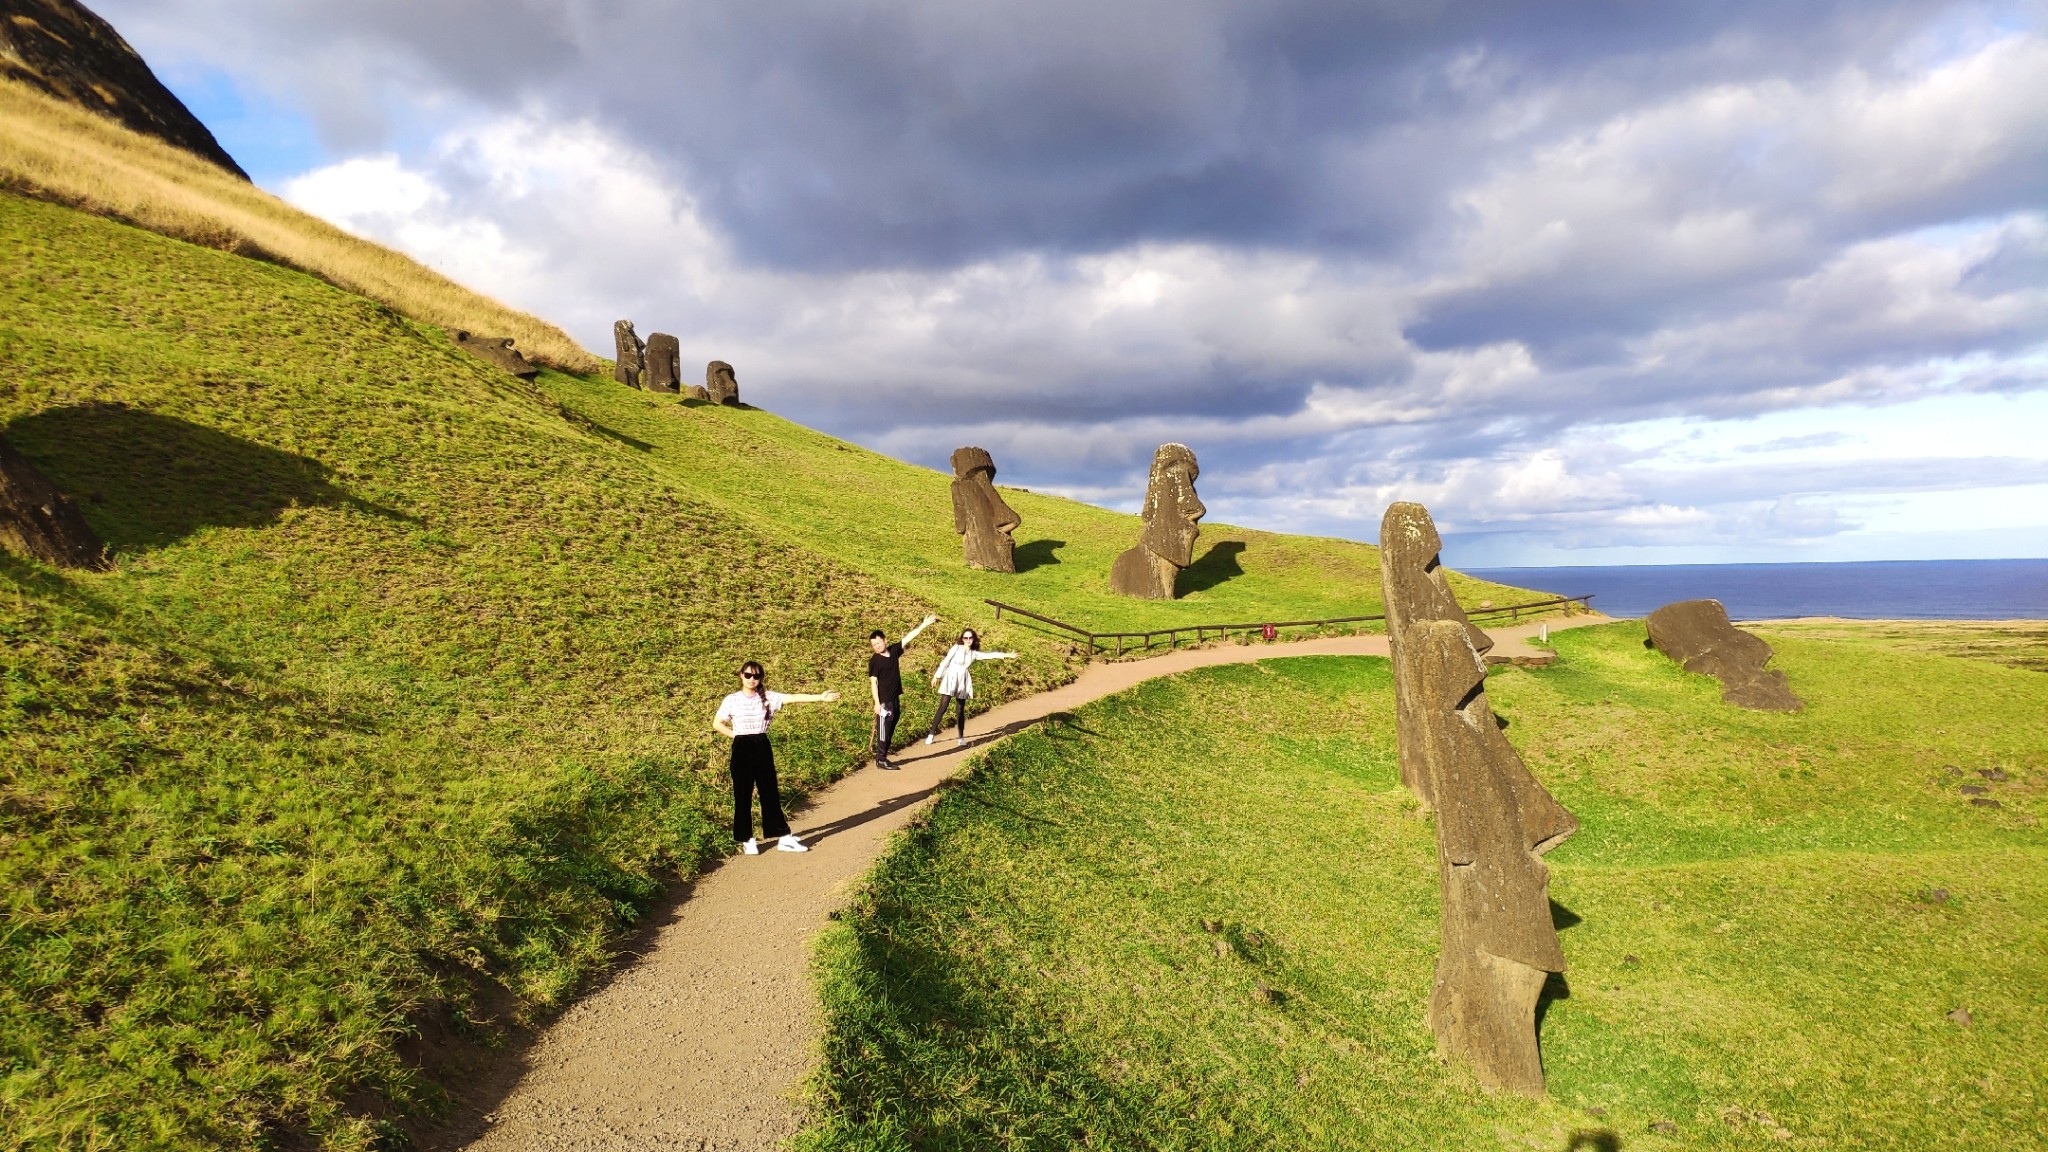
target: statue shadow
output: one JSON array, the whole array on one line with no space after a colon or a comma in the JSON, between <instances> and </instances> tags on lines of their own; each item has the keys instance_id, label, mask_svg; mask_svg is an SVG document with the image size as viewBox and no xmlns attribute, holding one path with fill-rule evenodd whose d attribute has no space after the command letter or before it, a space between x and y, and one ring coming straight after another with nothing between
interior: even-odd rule
<instances>
[{"instance_id":1,"label":"statue shadow","mask_svg":"<svg viewBox=\"0 0 2048 1152\"><path fill-rule=\"evenodd\" d=\"M1041 567L1059 564L1055 553L1068 542L1061 540L1040 539L1017 545L1013 550L1013 558L1016 572L1020 574Z\"/></svg>"},{"instance_id":2,"label":"statue shadow","mask_svg":"<svg viewBox=\"0 0 2048 1152\"><path fill-rule=\"evenodd\" d=\"M1220 541L1179 574L1177 585L1182 593L1205 591L1245 573L1237 559L1248 547L1243 541Z\"/></svg>"},{"instance_id":3,"label":"statue shadow","mask_svg":"<svg viewBox=\"0 0 2048 1152\"><path fill-rule=\"evenodd\" d=\"M1621 1152L1622 1144L1618 1134L1608 1129L1580 1130L1572 1132L1564 1152Z\"/></svg>"},{"instance_id":4,"label":"statue shadow","mask_svg":"<svg viewBox=\"0 0 2048 1152\"><path fill-rule=\"evenodd\" d=\"M389 519L416 522L415 518L360 500L331 482L328 468L317 461L185 420L119 404L96 403L45 410L13 421L3 432L51 481L78 503L95 532L115 551L131 553L167 546L205 527L259 527L275 523L282 511L293 506L350 507Z\"/></svg>"}]
</instances>

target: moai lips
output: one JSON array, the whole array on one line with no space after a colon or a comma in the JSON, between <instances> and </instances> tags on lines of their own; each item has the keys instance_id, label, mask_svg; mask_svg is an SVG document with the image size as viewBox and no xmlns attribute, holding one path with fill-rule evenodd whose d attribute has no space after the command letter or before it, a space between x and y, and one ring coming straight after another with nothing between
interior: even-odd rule
<instances>
[{"instance_id":1,"label":"moai lips","mask_svg":"<svg viewBox=\"0 0 2048 1152\"><path fill-rule=\"evenodd\" d=\"M1723 701L1754 710L1802 711L1804 702L1791 692L1783 671L1766 668L1774 653L1767 641L1733 626L1719 600L1703 599L1668 604L1651 613L1646 622L1651 645L1690 672L1714 676L1723 683Z\"/></svg>"},{"instance_id":2,"label":"moai lips","mask_svg":"<svg viewBox=\"0 0 2048 1152\"><path fill-rule=\"evenodd\" d=\"M1545 1089L1534 1016L1547 975L1566 968L1549 907L1547 867L1539 857L1578 830L1578 820L1543 789L1505 738L1484 692L1485 667L1464 623L1453 619L1413 623L1407 638L1407 674L1418 701L1414 729L1429 790L1437 799L1436 823L1442 903L1441 952L1427 1014L1441 1054L1467 1060L1483 1087L1535 1095Z\"/></svg>"},{"instance_id":3,"label":"moai lips","mask_svg":"<svg viewBox=\"0 0 2048 1152\"><path fill-rule=\"evenodd\" d=\"M1191 448L1171 442L1158 448L1152 465L1143 512L1144 524L1138 545L1117 556L1110 577L1113 592L1142 598L1175 599L1179 571L1191 564L1200 521L1207 512L1193 487L1200 470Z\"/></svg>"},{"instance_id":4,"label":"moai lips","mask_svg":"<svg viewBox=\"0 0 2048 1152\"><path fill-rule=\"evenodd\" d=\"M1007 573L1015 573L1013 532L1022 520L1007 504L994 487L995 467L989 453L980 447L962 447L952 453L951 460L954 476L951 487L955 531L962 535L965 560L972 567Z\"/></svg>"},{"instance_id":5,"label":"moai lips","mask_svg":"<svg viewBox=\"0 0 2048 1152\"><path fill-rule=\"evenodd\" d=\"M1380 536L1382 591L1392 660L1396 673L1397 747L1401 780L1428 808L1435 805L1420 767L1420 745L1415 732L1417 699L1410 676L1403 673L1405 633L1415 624L1448 619L1462 625L1473 648L1483 657L1495 644L1489 635L1473 625L1451 591L1441 563L1441 538L1426 507L1415 502L1392 503L1383 518Z\"/></svg>"}]
</instances>

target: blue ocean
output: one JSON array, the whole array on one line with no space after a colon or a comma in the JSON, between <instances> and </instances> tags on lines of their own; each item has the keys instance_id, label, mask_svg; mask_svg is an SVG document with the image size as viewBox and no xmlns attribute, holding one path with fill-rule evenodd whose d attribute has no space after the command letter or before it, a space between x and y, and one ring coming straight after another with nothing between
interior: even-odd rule
<instances>
[{"instance_id":1,"label":"blue ocean","mask_svg":"<svg viewBox=\"0 0 2048 1152\"><path fill-rule=\"evenodd\" d=\"M2048 559L1754 564L1592 566L1465 569L1470 574L1493 581L1570 596L1593 594L1592 606L1612 617L1640 617L1672 601L1701 598L1720 599L1733 619L1765 619L1813 616L1877 619L2048 619Z\"/></svg>"}]
</instances>

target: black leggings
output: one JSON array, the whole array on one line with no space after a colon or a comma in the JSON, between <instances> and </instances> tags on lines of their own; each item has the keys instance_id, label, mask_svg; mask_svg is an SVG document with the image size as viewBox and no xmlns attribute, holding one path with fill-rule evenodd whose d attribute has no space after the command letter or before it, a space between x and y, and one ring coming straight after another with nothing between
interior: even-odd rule
<instances>
[{"instance_id":1,"label":"black leggings","mask_svg":"<svg viewBox=\"0 0 2048 1152\"><path fill-rule=\"evenodd\" d=\"M778 784L769 737L765 734L743 735L733 737L730 768L734 792L733 836L737 843L753 838L752 800L754 791L759 790L762 831L767 838L786 836L790 830L780 806Z\"/></svg>"},{"instance_id":2,"label":"black leggings","mask_svg":"<svg viewBox=\"0 0 2048 1152\"><path fill-rule=\"evenodd\" d=\"M941 694L937 710L930 725L929 734L935 738L943 727L948 705L957 705L957 732L962 740L965 736L965 712L967 704L967 697L957 697Z\"/></svg>"}]
</instances>

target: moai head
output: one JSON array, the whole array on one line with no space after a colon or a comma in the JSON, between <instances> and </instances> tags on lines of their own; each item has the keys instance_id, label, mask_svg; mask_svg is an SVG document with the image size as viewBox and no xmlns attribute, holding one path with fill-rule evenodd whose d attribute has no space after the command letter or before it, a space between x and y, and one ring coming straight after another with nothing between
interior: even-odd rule
<instances>
[{"instance_id":1,"label":"moai head","mask_svg":"<svg viewBox=\"0 0 2048 1152\"><path fill-rule=\"evenodd\" d=\"M1804 702L1791 692L1783 671L1767 668L1774 652L1765 640L1733 626L1721 601L1710 599L1670 603L1651 613L1646 622L1651 646L1681 664L1689 672L1714 676L1723 683L1723 701L1756 710L1802 711Z\"/></svg>"},{"instance_id":2,"label":"moai head","mask_svg":"<svg viewBox=\"0 0 2048 1152\"><path fill-rule=\"evenodd\" d=\"M514 340L510 338L478 336L467 331L457 330L452 333L457 346L477 357L487 361L522 379L531 380L537 376L539 369L516 350Z\"/></svg>"},{"instance_id":3,"label":"moai head","mask_svg":"<svg viewBox=\"0 0 2048 1152\"><path fill-rule=\"evenodd\" d=\"M629 320L618 320L614 324L615 344L615 381L631 387L639 387L645 368L645 345L636 335L633 322Z\"/></svg>"},{"instance_id":4,"label":"moai head","mask_svg":"<svg viewBox=\"0 0 2048 1152\"><path fill-rule=\"evenodd\" d=\"M1380 536L1382 585L1390 642L1398 645L1403 624L1432 620L1454 620L1466 625L1472 646L1483 655L1494 646L1487 633L1472 624L1449 587L1441 561L1442 542L1429 511L1420 503L1398 502L1391 504L1383 518Z\"/></svg>"},{"instance_id":5,"label":"moai head","mask_svg":"<svg viewBox=\"0 0 2048 1152\"><path fill-rule=\"evenodd\" d=\"M962 535L966 562L971 566L1006 573L1015 573L1013 532L1022 520L1004 501L993 485L996 469L989 452L979 447L962 447L952 452L951 461L954 477L951 485L955 531Z\"/></svg>"},{"instance_id":6,"label":"moai head","mask_svg":"<svg viewBox=\"0 0 2048 1152\"><path fill-rule=\"evenodd\" d=\"M740 406L739 389L733 367L724 361L712 361L707 365L705 386L711 400L717 403L730 406Z\"/></svg>"},{"instance_id":7,"label":"moai head","mask_svg":"<svg viewBox=\"0 0 2048 1152\"><path fill-rule=\"evenodd\" d=\"M1440 1052L1468 1060L1482 1085L1537 1095L1545 1088L1534 1016L1547 975L1566 967L1550 911L1547 868L1539 857L1575 832L1579 822L1535 780L1505 737L1485 695L1485 667L1460 621L1436 620L1413 623L1406 641L1408 658L1402 671L1419 704L1414 733L1437 805L1436 824L1441 892L1441 951L1428 1013Z\"/></svg>"},{"instance_id":8,"label":"moai head","mask_svg":"<svg viewBox=\"0 0 2048 1152\"><path fill-rule=\"evenodd\" d=\"M658 332L650 334L645 345L646 364L643 383L647 390L662 393L677 393L680 388L680 352L678 339L672 335Z\"/></svg>"},{"instance_id":9,"label":"moai head","mask_svg":"<svg viewBox=\"0 0 2048 1152\"><path fill-rule=\"evenodd\" d=\"M1168 443L1158 448L1151 468L1143 511L1144 527L1140 540L1141 546L1178 568L1184 568L1193 563L1193 551L1199 532L1199 521L1207 513L1193 486L1199 475L1199 467L1192 449L1177 443Z\"/></svg>"}]
</instances>

